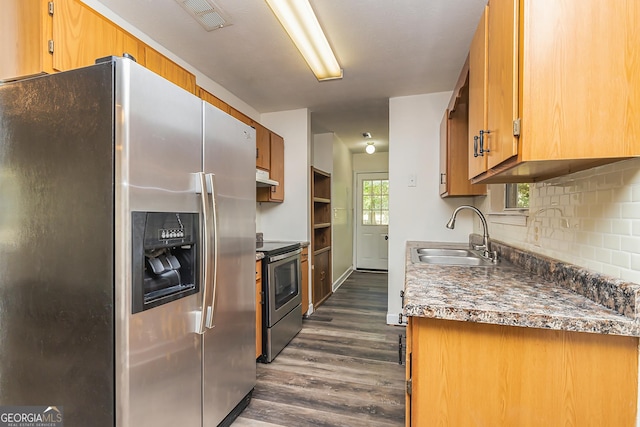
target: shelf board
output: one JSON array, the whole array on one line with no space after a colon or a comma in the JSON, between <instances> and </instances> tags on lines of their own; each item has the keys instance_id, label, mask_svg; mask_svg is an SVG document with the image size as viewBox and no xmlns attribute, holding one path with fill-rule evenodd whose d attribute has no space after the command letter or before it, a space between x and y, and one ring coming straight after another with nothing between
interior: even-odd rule
<instances>
[{"instance_id":1,"label":"shelf board","mask_svg":"<svg viewBox=\"0 0 640 427\"><path fill-rule=\"evenodd\" d=\"M313 199L314 203L327 203L327 204L331 202L331 200L326 198L314 197Z\"/></svg>"},{"instance_id":2,"label":"shelf board","mask_svg":"<svg viewBox=\"0 0 640 427\"><path fill-rule=\"evenodd\" d=\"M314 250L313 254L316 255L326 252L331 250L331 246L329 246L316 250Z\"/></svg>"},{"instance_id":3,"label":"shelf board","mask_svg":"<svg viewBox=\"0 0 640 427\"><path fill-rule=\"evenodd\" d=\"M313 227L315 229L319 229L331 227L331 223L317 223L319 224L314 224Z\"/></svg>"}]
</instances>

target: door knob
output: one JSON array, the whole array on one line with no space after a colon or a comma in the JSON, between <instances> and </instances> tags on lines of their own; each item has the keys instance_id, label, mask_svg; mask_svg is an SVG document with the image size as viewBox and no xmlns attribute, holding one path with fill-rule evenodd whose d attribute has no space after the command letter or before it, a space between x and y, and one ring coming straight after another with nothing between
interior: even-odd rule
<instances>
[{"instance_id":1,"label":"door knob","mask_svg":"<svg viewBox=\"0 0 640 427\"><path fill-rule=\"evenodd\" d=\"M385 235L385 241L389 240L388 239L388 235Z\"/></svg>"}]
</instances>

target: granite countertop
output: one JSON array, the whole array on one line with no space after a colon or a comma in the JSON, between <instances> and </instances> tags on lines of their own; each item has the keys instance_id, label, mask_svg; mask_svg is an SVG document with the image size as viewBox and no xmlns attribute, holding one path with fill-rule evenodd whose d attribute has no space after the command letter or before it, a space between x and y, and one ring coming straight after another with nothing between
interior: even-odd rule
<instances>
[{"instance_id":1,"label":"granite countertop","mask_svg":"<svg viewBox=\"0 0 640 427\"><path fill-rule=\"evenodd\" d=\"M576 267L496 244L491 249L498 249L502 260L496 267L470 267L437 265L412 262L410 252L413 247L469 248L469 244L459 243L407 242L406 251L404 303L403 315L524 327L632 336L640 336L640 326L636 309L636 302L640 293L640 285L629 283L595 274L588 274ZM575 285L581 277L587 284Z\"/></svg>"}]
</instances>

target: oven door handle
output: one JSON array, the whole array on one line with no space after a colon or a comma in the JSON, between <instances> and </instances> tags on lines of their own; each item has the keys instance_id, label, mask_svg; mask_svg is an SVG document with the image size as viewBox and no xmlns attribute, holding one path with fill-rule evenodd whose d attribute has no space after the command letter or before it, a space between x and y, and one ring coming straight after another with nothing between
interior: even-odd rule
<instances>
[{"instance_id":1,"label":"oven door handle","mask_svg":"<svg viewBox=\"0 0 640 427\"><path fill-rule=\"evenodd\" d=\"M303 249L297 249L297 250L285 253L285 254L278 255L270 257L269 258L269 262L271 263L275 262L291 257L301 254L302 250Z\"/></svg>"},{"instance_id":2,"label":"oven door handle","mask_svg":"<svg viewBox=\"0 0 640 427\"><path fill-rule=\"evenodd\" d=\"M215 328L214 319L216 304L216 298L218 262L218 225L216 186L215 174L211 173L206 174L207 186L211 193L210 202L210 214L212 229L212 238L213 244L210 252L213 256L212 286L211 298L209 299L206 314L206 327L210 329Z\"/></svg>"},{"instance_id":3,"label":"oven door handle","mask_svg":"<svg viewBox=\"0 0 640 427\"><path fill-rule=\"evenodd\" d=\"M208 238L211 232L211 222L209 204L209 192L205 175L202 171L196 174L196 193L200 194L201 210L203 219L202 223L200 239L201 251L201 262L203 266L202 287L201 291L202 297L200 307L198 311L194 312L195 316L194 323L195 332L199 334L204 334L206 330L206 320L208 312L207 302L209 291L209 284L211 281L210 246Z\"/></svg>"}]
</instances>

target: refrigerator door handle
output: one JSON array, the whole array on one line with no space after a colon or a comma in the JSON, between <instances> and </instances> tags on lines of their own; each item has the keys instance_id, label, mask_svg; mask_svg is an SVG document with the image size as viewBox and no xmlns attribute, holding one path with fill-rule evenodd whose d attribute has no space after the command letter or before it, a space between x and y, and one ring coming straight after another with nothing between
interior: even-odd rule
<instances>
[{"instance_id":1,"label":"refrigerator door handle","mask_svg":"<svg viewBox=\"0 0 640 427\"><path fill-rule=\"evenodd\" d=\"M198 311L194 312L195 316L194 322L195 324L195 332L199 334L204 334L206 330L206 320L208 316L208 305L207 305L209 290L209 285L211 281L210 246L208 238L211 232L211 217L209 195L209 191L205 174L199 171L196 175L196 193L200 193L201 209L203 216L202 234L200 240L202 257L201 257L204 273L202 291L201 307Z\"/></svg>"},{"instance_id":2,"label":"refrigerator door handle","mask_svg":"<svg viewBox=\"0 0 640 427\"><path fill-rule=\"evenodd\" d=\"M215 174L210 173L206 175L208 188L210 188L211 194L210 200L211 206L210 210L213 238L213 246L211 249L213 256L212 286L211 299L209 300L210 304L207 308L206 327L210 329L215 327L214 320L216 301L217 278L218 264L218 242L218 232L216 186Z\"/></svg>"}]
</instances>

